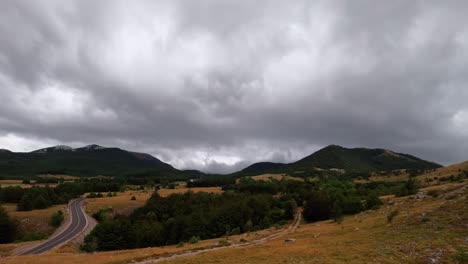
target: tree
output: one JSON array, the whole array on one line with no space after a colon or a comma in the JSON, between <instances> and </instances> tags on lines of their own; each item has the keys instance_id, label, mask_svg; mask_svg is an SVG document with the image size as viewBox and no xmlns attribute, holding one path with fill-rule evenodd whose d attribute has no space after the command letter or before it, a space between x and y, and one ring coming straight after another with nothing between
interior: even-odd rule
<instances>
[{"instance_id":1,"label":"tree","mask_svg":"<svg viewBox=\"0 0 468 264\"><path fill-rule=\"evenodd\" d=\"M327 192L323 191L318 191L310 196L305 205L303 214L305 219L310 222L315 221L325 220L330 218L332 205L330 198Z\"/></svg>"},{"instance_id":2,"label":"tree","mask_svg":"<svg viewBox=\"0 0 468 264\"><path fill-rule=\"evenodd\" d=\"M0 244L3 243L9 243L14 241L17 234L17 226L15 221L10 218L3 207L0 207Z\"/></svg>"},{"instance_id":3,"label":"tree","mask_svg":"<svg viewBox=\"0 0 468 264\"><path fill-rule=\"evenodd\" d=\"M21 199L17 205L17 210L20 211L30 211L34 209L34 204L33 206L34 201L32 196L28 194L25 194Z\"/></svg>"},{"instance_id":4,"label":"tree","mask_svg":"<svg viewBox=\"0 0 468 264\"><path fill-rule=\"evenodd\" d=\"M39 195L33 202L33 209L43 209L48 207L52 204L47 199L43 197L45 196Z\"/></svg>"},{"instance_id":5,"label":"tree","mask_svg":"<svg viewBox=\"0 0 468 264\"><path fill-rule=\"evenodd\" d=\"M62 211L60 210L58 211L52 215L50 220L49 221L49 225L55 227L59 227L63 221L64 220L64 216Z\"/></svg>"}]
</instances>

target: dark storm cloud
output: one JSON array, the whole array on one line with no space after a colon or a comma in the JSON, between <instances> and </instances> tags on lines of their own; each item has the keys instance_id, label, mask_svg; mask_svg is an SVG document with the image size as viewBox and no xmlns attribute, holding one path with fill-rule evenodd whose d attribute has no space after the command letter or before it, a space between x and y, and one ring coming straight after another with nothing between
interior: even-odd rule
<instances>
[{"instance_id":1,"label":"dark storm cloud","mask_svg":"<svg viewBox=\"0 0 468 264\"><path fill-rule=\"evenodd\" d=\"M0 10L0 146L23 151L54 144L80 145L94 143L148 152L181 168L194 168L214 172L229 172L260 160L289 162L329 144L388 148L445 164L468 159L468 73L468 5L463 1L369 1L142 1L138 2L120 1L3 1Z\"/></svg>"}]
</instances>

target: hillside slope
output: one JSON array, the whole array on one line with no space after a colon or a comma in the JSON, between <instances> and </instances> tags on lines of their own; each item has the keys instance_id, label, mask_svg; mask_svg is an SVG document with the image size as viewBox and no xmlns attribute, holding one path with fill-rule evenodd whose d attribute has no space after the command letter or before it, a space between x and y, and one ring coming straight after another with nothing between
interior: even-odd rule
<instances>
[{"instance_id":1,"label":"hillside slope","mask_svg":"<svg viewBox=\"0 0 468 264\"><path fill-rule=\"evenodd\" d=\"M67 146L59 146L42 149L27 153L18 153L6 151L0 152L0 176L13 177L30 176L34 176L38 174L66 174L78 176L96 176L100 175L109 176L137 176L142 174L161 175L184 174L184 173L148 154L128 151L117 148L107 148L96 145L90 145L85 147L73 149Z\"/></svg>"},{"instance_id":2,"label":"hillside slope","mask_svg":"<svg viewBox=\"0 0 468 264\"><path fill-rule=\"evenodd\" d=\"M301 224L293 233L268 241L263 244L237 248L224 248L196 255L184 256L185 253L212 247L221 239L204 240L197 244L188 244L182 247L172 246L92 253L73 253L73 251L58 251L39 256L7 257L0 259L0 263L98 263L136 263L147 260L148 264L163 261L163 263L186 263L199 264L222 263L226 264L243 263L261 263L270 264L293 263L465 263L468 259L468 245L466 241L468 230L466 224L468 220L468 181L458 183L448 183L423 189L417 199L413 196L396 198L390 197L386 198L387 203L379 209L367 211L356 215L346 216L341 224L329 220L308 224ZM243 239L245 243L258 239L259 232L268 235L279 230L272 229L228 237L231 242L239 243ZM392 222L388 223L387 216L394 211L398 212ZM291 239L289 244L284 239Z\"/></svg>"},{"instance_id":3,"label":"hillside slope","mask_svg":"<svg viewBox=\"0 0 468 264\"><path fill-rule=\"evenodd\" d=\"M365 172L386 171L400 169L423 169L421 170L440 168L442 166L433 162L423 160L408 154L397 153L389 150L381 149L353 148L346 148L334 145L330 145L304 158L292 163L287 164L266 162L257 163L253 164L237 173L237 175L253 175L269 173L280 173L300 171L312 171L316 169L340 169L349 172Z\"/></svg>"}]
</instances>

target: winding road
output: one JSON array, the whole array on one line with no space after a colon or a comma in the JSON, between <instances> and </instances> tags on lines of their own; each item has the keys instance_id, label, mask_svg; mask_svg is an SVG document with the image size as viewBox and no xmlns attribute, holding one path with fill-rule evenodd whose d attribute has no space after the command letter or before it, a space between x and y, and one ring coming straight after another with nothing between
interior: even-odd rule
<instances>
[{"instance_id":1,"label":"winding road","mask_svg":"<svg viewBox=\"0 0 468 264\"><path fill-rule=\"evenodd\" d=\"M88 226L88 221L86 215L83 208L85 198L79 198L74 200L69 203L69 207L71 218L69 225L66 229L39 245L20 254L18 256L27 255L42 254L57 247L62 245L67 242L73 239L83 232Z\"/></svg>"}]
</instances>

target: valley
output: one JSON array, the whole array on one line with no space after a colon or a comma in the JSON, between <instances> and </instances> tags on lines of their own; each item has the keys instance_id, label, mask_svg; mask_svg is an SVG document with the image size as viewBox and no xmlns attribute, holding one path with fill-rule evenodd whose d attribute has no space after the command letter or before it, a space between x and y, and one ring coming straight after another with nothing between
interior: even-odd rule
<instances>
[{"instance_id":1,"label":"valley","mask_svg":"<svg viewBox=\"0 0 468 264\"><path fill-rule=\"evenodd\" d=\"M279 166L261 162L261 171L266 173L250 175L255 164L240 172L228 175L209 175L192 171L173 176L145 172L142 177L92 175L88 176L70 176L70 174L26 176L1 180L0 199L10 202L1 204L8 216L17 221L18 237L14 243L0 244L1 263L140 263L225 263L365 263L418 263L430 261L434 263L460 263L466 259L468 208L468 161L444 167L404 154L391 154L387 151L358 149L360 168L377 161L382 167L382 157L388 165L387 170L348 170L357 158L347 159L356 150L330 146L308 157L314 157L310 167L303 167L299 171L295 165L282 172L277 171ZM32 248L57 230L50 225L51 215L60 210L65 212L65 224L70 217L61 198L42 205L32 202L26 211L17 211L26 198L31 195L35 201L49 199L66 192L69 198L83 196L86 212L94 222L86 233L39 256L13 256ZM41 155L71 150L63 147L49 149ZM106 148L96 148L93 152L105 151ZM339 160L333 168L328 165ZM93 153L94 158L102 154Z\"/></svg>"}]
</instances>

